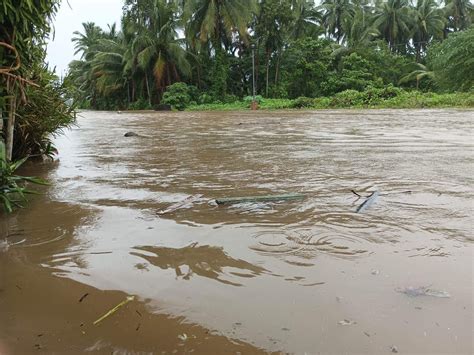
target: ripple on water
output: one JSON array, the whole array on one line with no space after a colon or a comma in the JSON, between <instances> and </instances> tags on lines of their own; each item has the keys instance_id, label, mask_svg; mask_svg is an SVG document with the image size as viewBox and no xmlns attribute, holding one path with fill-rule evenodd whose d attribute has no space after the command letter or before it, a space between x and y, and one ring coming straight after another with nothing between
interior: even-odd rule
<instances>
[{"instance_id":1,"label":"ripple on water","mask_svg":"<svg viewBox=\"0 0 474 355\"><path fill-rule=\"evenodd\" d=\"M264 231L256 234L254 237L256 239L256 243L250 246L250 249L254 250L261 253L270 254L276 254L280 255L285 254L296 254L304 248L304 246L299 244L291 239L291 233L284 231Z\"/></svg>"},{"instance_id":2,"label":"ripple on water","mask_svg":"<svg viewBox=\"0 0 474 355\"><path fill-rule=\"evenodd\" d=\"M253 238L257 241L249 248L260 253L278 255L287 255L299 257L305 259L311 259L320 254L325 254L345 258L351 258L365 256L371 254L370 241L363 238L352 235L340 233L323 233L315 234L314 232L302 231L265 231L256 234ZM296 265L301 264L301 262L293 259L289 262ZM311 264L303 262L304 266L310 266Z\"/></svg>"}]
</instances>

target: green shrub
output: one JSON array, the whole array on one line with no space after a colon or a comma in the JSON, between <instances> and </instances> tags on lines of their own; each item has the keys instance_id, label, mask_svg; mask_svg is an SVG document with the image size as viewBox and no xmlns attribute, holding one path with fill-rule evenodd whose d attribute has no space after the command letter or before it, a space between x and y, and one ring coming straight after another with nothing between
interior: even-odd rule
<instances>
[{"instance_id":1,"label":"green shrub","mask_svg":"<svg viewBox=\"0 0 474 355\"><path fill-rule=\"evenodd\" d=\"M292 107L293 100L289 99L265 99L260 106L261 109L288 109Z\"/></svg>"},{"instance_id":2,"label":"green shrub","mask_svg":"<svg viewBox=\"0 0 474 355\"><path fill-rule=\"evenodd\" d=\"M235 95L226 95L224 98L224 103L233 103L239 100L239 98Z\"/></svg>"},{"instance_id":3,"label":"green shrub","mask_svg":"<svg viewBox=\"0 0 474 355\"><path fill-rule=\"evenodd\" d=\"M345 90L333 96L331 100L330 106L335 107L343 107L362 106L364 102L364 93L354 90Z\"/></svg>"},{"instance_id":4,"label":"green shrub","mask_svg":"<svg viewBox=\"0 0 474 355\"><path fill-rule=\"evenodd\" d=\"M181 111L185 109L189 104L191 100L189 87L183 82L178 82L169 86L163 96L161 103L170 105L174 108Z\"/></svg>"},{"instance_id":5,"label":"green shrub","mask_svg":"<svg viewBox=\"0 0 474 355\"><path fill-rule=\"evenodd\" d=\"M35 192L27 189L25 185L29 182L37 184L47 184L43 180L32 177L24 177L15 175L15 171L29 158L27 157L15 162L8 162L6 158L6 151L4 142L0 140L0 203L3 207L4 211L8 213L12 212L14 207L24 207L20 204L26 201L26 195L35 193Z\"/></svg>"},{"instance_id":6,"label":"green shrub","mask_svg":"<svg viewBox=\"0 0 474 355\"><path fill-rule=\"evenodd\" d=\"M243 100L246 104L250 105L253 100L253 96L245 96ZM262 96L260 95L256 95L255 98L256 102L260 104L264 102L264 100Z\"/></svg>"},{"instance_id":7,"label":"green shrub","mask_svg":"<svg viewBox=\"0 0 474 355\"><path fill-rule=\"evenodd\" d=\"M41 88L29 86L25 87L25 92L28 99L25 104L20 104L16 113L17 118L15 122L13 157L14 160L22 158L29 155L38 155L49 154L55 150L51 142L51 137L61 134L62 131L75 123L75 104L70 102L68 89L58 80L56 76L45 68L45 67L34 67L34 76L36 83L40 84ZM65 103L69 100L69 104Z\"/></svg>"},{"instance_id":8,"label":"green shrub","mask_svg":"<svg viewBox=\"0 0 474 355\"><path fill-rule=\"evenodd\" d=\"M313 101L313 107L317 109L326 109L330 107L331 102L331 98L325 97L321 97L319 98L315 98Z\"/></svg>"},{"instance_id":9,"label":"green shrub","mask_svg":"<svg viewBox=\"0 0 474 355\"><path fill-rule=\"evenodd\" d=\"M299 97L294 100L291 106L291 108L307 108L312 107L314 103L313 99L307 97L301 96L303 97Z\"/></svg>"},{"instance_id":10,"label":"green shrub","mask_svg":"<svg viewBox=\"0 0 474 355\"><path fill-rule=\"evenodd\" d=\"M213 98L210 94L204 93L200 95L198 101L199 104L209 104L213 102Z\"/></svg>"},{"instance_id":11,"label":"green shrub","mask_svg":"<svg viewBox=\"0 0 474 355\"><path fill-rule=\"evenodd\" d=\"M151 108L148 101L146 99L142 98L141 98L136 101L129 104L128 109L131 110L144 110L151 109Z\"/></svg>"}]
</instances>

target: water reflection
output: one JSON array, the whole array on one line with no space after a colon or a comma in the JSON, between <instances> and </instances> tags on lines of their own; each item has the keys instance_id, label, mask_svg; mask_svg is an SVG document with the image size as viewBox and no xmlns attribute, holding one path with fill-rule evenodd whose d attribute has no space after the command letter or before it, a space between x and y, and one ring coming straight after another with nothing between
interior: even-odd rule
<instances>
[{"instance_id":1,"label":"water reflection","mask_svg":"<svg viewBox=\"0 0 474 355\"><path fill-rule=\"evenodd\" d=\"M233 258L227 255L222 248L209 246L209 245L198 246L198 243L194 243L182 248L175 248L144 246L134 248L135 252L131 252L132 255L141 257L147 261L151 265L164 269L174 269L177 278L188 280L195 275L215 280L225 284L236 286L240 286L243 284L226 279L231 275L240 277L251 278L257 276L266 271L264 268L253 265L243 260ZM136 268L150 270L146 265L138 264ZM232 269L227 271L228 268Z\"/></svg>"}]
</instances>

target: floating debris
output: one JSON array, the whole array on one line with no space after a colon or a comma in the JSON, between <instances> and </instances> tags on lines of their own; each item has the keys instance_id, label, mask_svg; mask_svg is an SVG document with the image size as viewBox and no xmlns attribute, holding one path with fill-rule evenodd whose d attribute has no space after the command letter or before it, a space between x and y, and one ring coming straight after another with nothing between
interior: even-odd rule
<instances>
[{"instance_id":1,"label":"floating debris","mask_svg":"<svg viewBox=\"0 0 474 355\"><path fill-rule=\"evenodd\" d=\"M340 321L339 320L338 324L344 326L354 325L358 323L357 322L352 320L345 319Z\"/></svg>"},{"instance_id":2,"label":"floating debris","mask_svg":"<svg viewBox=\"0 0 474 355\"><path fill-rule=\"evenodd\" d=\"M158 214L163 215L169 213L174 212L181 209L187 209L192 207L194 203L195 202L199 200L203 195L201 194L196 194L198 195L193 195L188 197L182 201L176 203L171 205L165 209L158 212Z\"/></svg>"},{"instance_id":3,"label":"floating debris","mask_svg":"<svg viewBox=\"0 0 474 355\"><path fill-rule=\"evenodd\" d=\"M371 271L371 274L374 275L378 275L380 273L379 270L374 269L374 270Z\"/></svg>"},{"instance_id":4,"label":"floating debris","mask_svg":"<svg viewBox=\"0 0 474 355\"><path fill-rule=\"evenodd\" d=\"M78 302L81 303L89 294L90 293L85 293L79 300Z\"/></svg>"},{"instance_id":5,"label":"floating debris","mask_svg":"<svg viewBox=\"0 0 474 355\"><path fill-rule=\"evenodd\" d=\"M140 135L134 132L130 131L131 132L126 132L124 135L124 137L137 137Z\"/></svg>"},{"instance_id":6,"label":"floating debris","mask_svg":"<svg viewBox=\"0 0 474 355\"><path fill-rule=\"evenodd\" d=\"M429 286L413 287L409 286L411 287L401 288L396 288L395 290L396 292L403 293L411 297L426 296L441 298L449 298L452 296L448 293L449 292L432 289Z\"/></svg>"},{"instance_id":7,"label":"floating debris","mask_svg":"<svg viewBox=\"0 0 474 355\"><path fill-rule=\"evenodd\" d=\"M119 310L119 309L135 299L135 296L128 296L126 299L116 306L110 310L100 318L93 322L93 325L97 325L98 324L107 318L112 315Z\"/></svg>"},{"instance_id":8,"label":"floating debris","mask_svg":"<svg viewBox=\"0 0 474 355\"><path fill-rule=\"evenodd\" d=\"M225 204L231 204L247 202L267 202L278 201L289 200L302 199L307 196L300 194L286 194L284 195L277 195L255 196L240 197L224 198L220 198L215 200L218 205Z\"/></svg>"},{"instance_id":9,"label":"floating debris","mask_svg":"<svg viewBox=\"0 0 474 355\"><path fill-rule=\"evenodd\" d=\"M391 345L393 346L390 346L390 349L392 353L397 353L399 352L397 347L395 345Z\"/></svg>"},{"instance_id":10,"label":"floating debris","mask_svg":"<svg viewBox=\"0 0 474 355\"><path fill-rule=\"evenodd\" d=\"M186 333L184 333L181 335L182 334L178 335L178 338L183 341L185 341L189 338L188 337Z\"/></svg>"},{"instance_id":11,"label":"floating debris","mask_svg":"<svg viewBox=\"0 0 474 355\"><path fill-rule=\"evenodd\" d=\"M374 191L374 192L370 194L364 202L356 209L356 213L359 213L364 211L372 205L380 194L379 193L378 191Z\"/></svg>"}]
</instances>

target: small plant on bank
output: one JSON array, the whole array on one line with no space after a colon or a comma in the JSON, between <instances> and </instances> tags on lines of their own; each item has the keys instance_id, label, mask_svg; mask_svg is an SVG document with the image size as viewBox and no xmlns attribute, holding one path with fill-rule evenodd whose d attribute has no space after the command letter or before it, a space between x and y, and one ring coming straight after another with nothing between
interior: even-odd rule
<instances>
[{"instance_id":1,"label":"small plant on bank","mask_svg":"<svg viewBox=\"0 0 474 355\"><path fill-rule=\"evenodd\" d=\"M6 158L6 151L4 142L0 141L0 202L2 205L5 212L10 213L12 212L14 207L22 208L23 207L22 203L27 201L26 194L36 194L36 192L26 188L26 184L29 182L36 184L47 185L47 183L41 179L33 177L29 177L19 176L15 174L16 170L29 158L27 157L14 162L9 162Z\"/></svg>"},{"instance_id":2,"label":"small plant on bank","mask_svg":"<svg viewBox=\"0 0 474 355\"><path fill-rule=\"evenodd\" d=\"M250 105L253 100L253 96L247 96L243 98L243 100L246 104ZM255 98L255 102L256 100L258 104L262 104L264 101L263 97L260 95L256 95Z\"/></svg>"},{"instance_id":3,"label":"small plant on bank","mask_svg":"<svg viewBox=\"0 0 474 355\"><path fill-rule=\"evenodd\" d=\"M169 86L163 96L161 103L170 105L174 108L181 111L183 110L190 104L191 100L189 87L185 83L181 82L177 82Z\"/></svg>"},{"instance_id":4,"label":"small plant on bank","mask_svg":"<svg viewBox=\"0 0 474 355\"><path fill-rule=\"evenodd\" d=\"M309 108L313 106L314 104L314 99L302 96L295 99L292 103L291 108Z\"/></svg>"}]
</instances>

